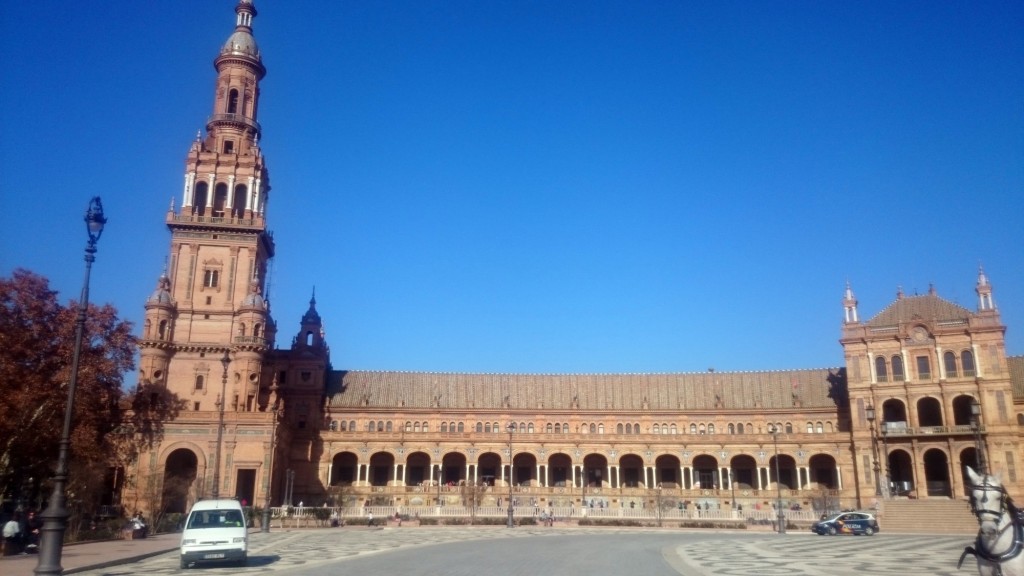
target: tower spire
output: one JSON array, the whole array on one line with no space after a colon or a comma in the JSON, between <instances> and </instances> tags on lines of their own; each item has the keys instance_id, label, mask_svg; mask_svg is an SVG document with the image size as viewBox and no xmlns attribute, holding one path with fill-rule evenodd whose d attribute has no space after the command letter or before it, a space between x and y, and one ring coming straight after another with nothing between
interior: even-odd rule
<instances>
[{"instance_id":1,"label":"tower spire","mask_svg":"<svg viewBox=\"0 0 1024 576\"><path fill-rule=\"evenodd\" d=\"M979 266L978 278L976 286L976 292L978 296L978 311L982 312L995 310L994 302L992 292L992 286L990 285L982 266Z\"/></svg>"},{"instance_id":2,"label":"tower spire","mask_svg":"<svg viewBox=\"0 0 1024 576\"><path fill-rule=\"evenodd\" d=\"M855 297L849 281L847 281L843 300L844 312L844 324L851 324L859 322L857 308L858 302Z\"/></svg>"}]
</instances>

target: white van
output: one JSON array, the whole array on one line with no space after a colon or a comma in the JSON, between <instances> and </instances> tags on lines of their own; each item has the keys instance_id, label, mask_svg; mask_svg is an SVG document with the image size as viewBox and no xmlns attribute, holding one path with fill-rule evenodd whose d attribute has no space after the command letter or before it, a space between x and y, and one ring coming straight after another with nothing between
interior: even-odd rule
<instances>
[{"instance_id":1,"label":"white van","mask_svg":"<svg viewBox=\"0 0 1024 576\"><path fill-rule=\"evenodd\" d=\"M217 563L236 562L240 565L245 565L247 559L248 535L244 511L240 503L232 499L219 499L215 500L200 500L192 506L183 529L180 548L180 563L182 570L195 563L219 562Z\"/></svg>"}]
</instances>

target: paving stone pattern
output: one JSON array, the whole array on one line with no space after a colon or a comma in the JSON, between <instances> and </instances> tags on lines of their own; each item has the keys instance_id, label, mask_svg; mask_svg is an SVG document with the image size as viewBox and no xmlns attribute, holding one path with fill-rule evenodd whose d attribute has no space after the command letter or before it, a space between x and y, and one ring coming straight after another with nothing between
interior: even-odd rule
<instances>
[{"instance_id":1,"label":"paving stone pattern","mask_svg":"<svg viewBox=\"0 0 1024 576\"><path fill-rule=\"evenodd\" d=\"M297 574L377 573L382 570L401 572L409 566L449 566L441 574L457 576L461 569L454 569L452 558L461 555L481 555L485 564L492 558L486 573L495 575L536 574L546 566L562 570L560 574L578 573L593 576L621 574L624 557L633 565L631 573L734 576L815 575L967 575L977 572L969 563L959 572L955 565L969 536L895 535L819 537L808 533L774 534L637 529L520 527L511 530L497 527L457 528L413 527L384 529L349 527L342 529L296 530L251 534L250 559L246 567L201 568L201 574ZM189 574L194 570L180 570L177 554L173 552L130 564L83 572L87 576L123 576L139 574ZM475 562L463 566L472 574L480 575L481 565ZM529 547L509 545L510 538ZM380 554L399 549L399 554ZM461 546L438 546L466 542ZM567 572L565 566L580 567Z\"/></svg>"}]
</instances>

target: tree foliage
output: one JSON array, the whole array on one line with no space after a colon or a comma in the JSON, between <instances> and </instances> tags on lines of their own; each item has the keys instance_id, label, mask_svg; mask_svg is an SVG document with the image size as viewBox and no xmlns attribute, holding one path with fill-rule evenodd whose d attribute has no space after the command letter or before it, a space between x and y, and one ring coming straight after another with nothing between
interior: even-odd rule
<instances>
[{"instance_id":1,"label":"tree foliage","mask_svg":"<svg viewBox=\"0 0 1024 576\"><path fill-rule=\"evenodd\" d=\"M47 279L21 268L9 278L0 278L0 398L0 494L33 500L38 497L43 484L52 477L57 458L66 405L79 304L73 301L63 307ZM124 392L123 376L134 369L135 340L130 323L120 319L112 305L89 305L85 319L74 407L68 504L74 504L75 495L93 500L104 475L97 472L115 464L112 459L127 450L129 456L158 439L161 431L159 422L176 414L181 405L176 397L147 383L129 395Z\"/></svg>"}]
</instances>

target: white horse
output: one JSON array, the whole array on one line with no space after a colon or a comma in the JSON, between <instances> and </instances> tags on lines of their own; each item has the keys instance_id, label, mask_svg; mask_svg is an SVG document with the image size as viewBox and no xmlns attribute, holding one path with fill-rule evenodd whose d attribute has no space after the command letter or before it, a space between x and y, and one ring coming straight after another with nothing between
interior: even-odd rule
<instances>
[{"instance_id":1,"label":"white horse","mask_svg":"<svg viewBox=\"0 0 1024 576\"><path fill-rule=\"evenodd\" d=\"M958 564L959 569L968 554L976 557L980 576L1024 576L1024 520L1021 516L1022 512L1015 507L997 475L977 474L971 467L966 467L970 483L969 489L971 506L980 526L974 545L966 547Z\"/></svg>"}]
</instances>

